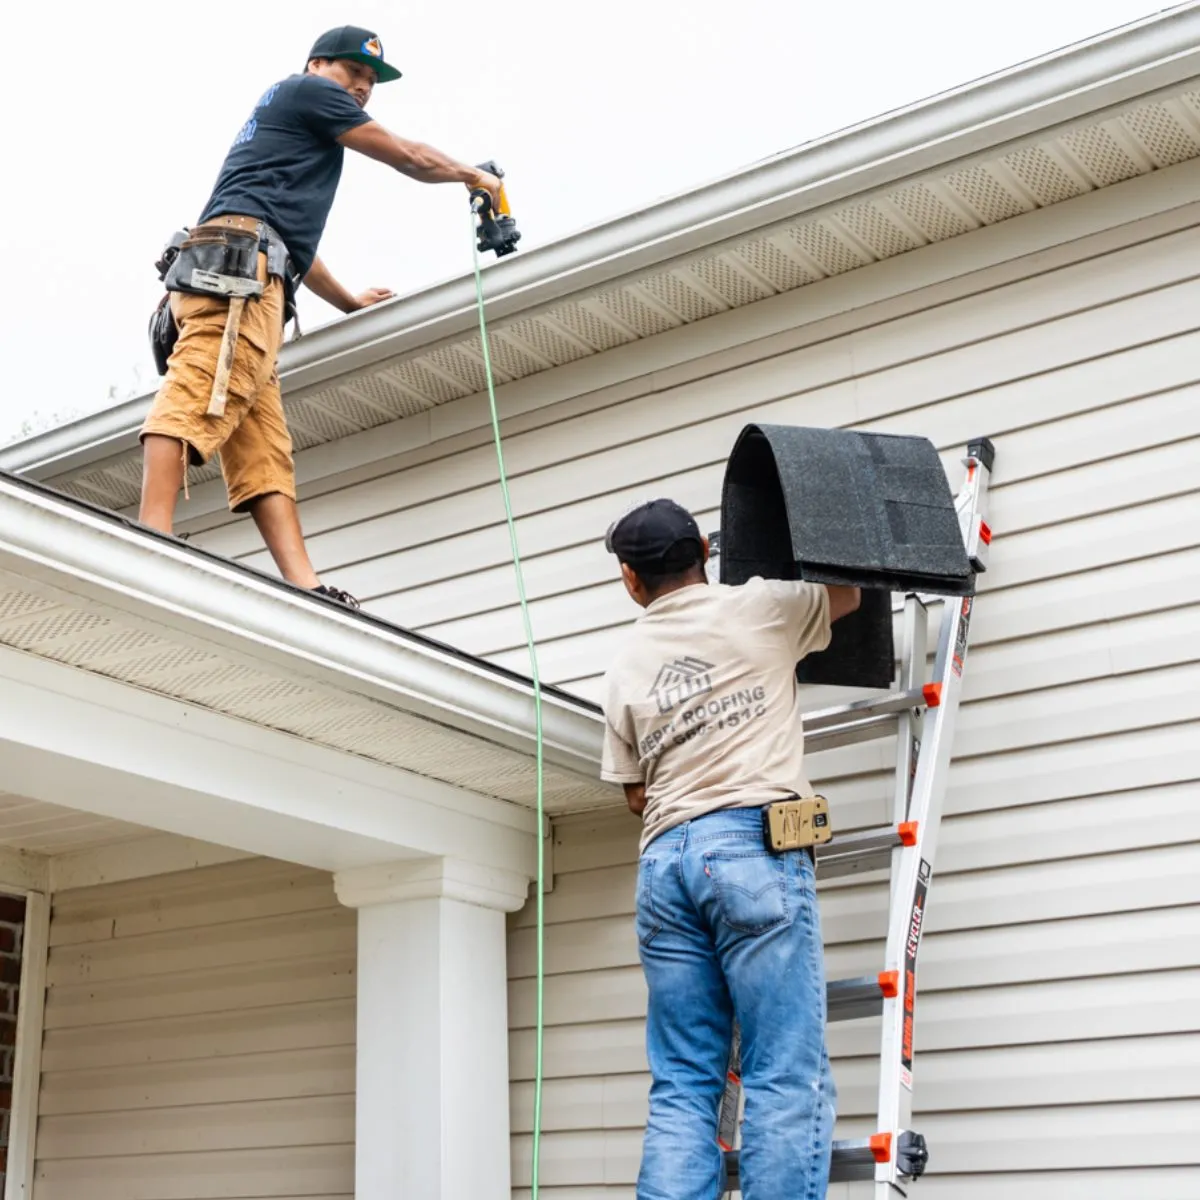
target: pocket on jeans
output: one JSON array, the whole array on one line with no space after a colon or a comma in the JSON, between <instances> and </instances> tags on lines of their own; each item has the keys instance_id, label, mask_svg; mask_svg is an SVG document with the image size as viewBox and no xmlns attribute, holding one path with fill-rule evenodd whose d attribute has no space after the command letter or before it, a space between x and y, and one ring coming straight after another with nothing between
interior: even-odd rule
<instances>
[{"instance_id":1,"label":"pocket on jeans","mask_svg":"<svg viewBox=\"0 0 1200 1200\"><path fill-rule=\"evenodd\" d=\"M787 923L790 918L786 882L785 859L763 851L751 852L731 852L711 851L705 854L705 872L712 880L717 907L721 920L733 930L748 934L762 934Z\"/></svg>"},{"instance_id":2,"label":"pocket on jeans","mask_svg":"<svg viewBox=\"0 0 1200 1200\"><path fill-rule=\"evenodd\" d=\"M654 858L643 857L639 859L635 925L639 943L643 946L648 946L663 928L654 906L653 887L654 870L657 864Z\"/></svg>"}]
</instances>

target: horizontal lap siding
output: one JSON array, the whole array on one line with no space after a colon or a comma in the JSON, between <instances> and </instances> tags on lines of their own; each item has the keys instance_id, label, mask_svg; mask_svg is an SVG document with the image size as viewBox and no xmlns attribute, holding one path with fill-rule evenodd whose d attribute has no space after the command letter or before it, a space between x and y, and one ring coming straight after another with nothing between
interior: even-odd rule
<instances>
[{"instance_id":1,"label":"horizontal lap siding","mask_svg":"<svg viewBox=\"0 0 1200 1200\"><path fill-rule=\"evenodd\" d=\"M1200 755L1200 295L1193 216L1170 227L1154 217L1105 236L1011 262L928 291L847 314L706 359L706 375L679 364L625 386L572 398L515 419L505 445L543 677L592 697L633 610L598 539L626 504L656 493L675 496L716 529L723 462L741 426L757 420L928 435L958 485L965 442L988 433L998 448L990 518L997 535L978 606L921 963L916 1108L931 1145L931 1173L917 1191L928 1196L1191 1200L1200 1193L1200 977ZM620 813L565 816L556 821L555 888L546 898L546 1083L541 1183L547 1200L630 1200L646 1110L644 988L631 924L637 824ZM483 442L440 457L432 447L396 460L389 475L328 488L303 505L316 565L388 617L521 671L526 665L492 450ZM533 914L524 911L510 922L514 1196L528 1197L535 991ZM822 887L823 925L831 977L880 969L886 888L872 879ZM885 742L815 754L811 765L842 829L879 822L888 810L892 746ZM839 1136L871 1133L877 1021L834 1025L829 1034L842 1096ZM249 527L228 524L204 536L216 548L264 561ZM705 353L703 324L691 330L697 359ZM819 689L809 707L837 699L837 690ZM863 1194L839 1185L834 1200Z\"/></svg>"},{"instance_id":2,"label":"horizontal lap siding","mask_svg":"<svg viewBox=\"0 0 1200 1200\"><path fill-rule=\"evenodd\" d=\"M34 1200L231 1200L246 1197L280 1200L350 1200L354 1190L355 914L337 904L330 875L286 864L252 861L59 893L53 900Z\"/></svg>"}]
</instances>

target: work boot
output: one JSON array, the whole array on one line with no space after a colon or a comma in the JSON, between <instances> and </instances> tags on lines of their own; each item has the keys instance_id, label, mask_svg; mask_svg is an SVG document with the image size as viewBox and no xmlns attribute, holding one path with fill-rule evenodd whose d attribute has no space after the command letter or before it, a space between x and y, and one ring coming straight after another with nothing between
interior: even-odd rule
<instances>
[{"instance_id":1,"label":"work boot","mask_svg":"<svg viewBox=\"0 0 1200 1200\"><path fill-rule=\"evenodd\" d=\"M327 597L352 609L357 609L361 608L359 600L346 591L323 584L311 590L320 595Z\"/></svg>"}]
</instances>

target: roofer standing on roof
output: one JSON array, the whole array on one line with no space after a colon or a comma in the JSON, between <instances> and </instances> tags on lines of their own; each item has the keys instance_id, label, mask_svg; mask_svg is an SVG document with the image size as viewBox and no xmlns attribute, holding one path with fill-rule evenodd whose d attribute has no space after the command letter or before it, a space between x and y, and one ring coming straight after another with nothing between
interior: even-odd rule
<instances>
[{"instance_id":1,"label":"roofer standing on roof","mask_svg":"<svg viewBox=\"0 0 1200 1200\"><path fill-rule=\"evenodd\" d=\"M400 72L386 62L377 34L348 25L322 34L310 51L305 70L269 86L232 144L208 202L165 278L174 326L160 307L155 324L166 331L158 353L164 357L177 326L178 335L165 366L165 378L142 429L144 468L140 521L154 528L171 533L178 491L185 481L187 463L205 463L219 450L231 510L252 515L283 577L357 607L350 595L321 585L305 548L297 511L292 447L281 402L277 361L294 279L346 314L391 297L383 287L352 295L334 278L316 252L337 188L347 146L423 183L459 183L488 190L497 200L500 180L423 144L402 139L383 128L364 111L376 83L399 79ZM229 263L241 261L248 285L263 284L262 294L245 302L237 329L224 410L217 401L218 356L232 311L229 296L189 287L196 264L230 275ZM238 235L256 235L260 252L236 250Z\"/></svg>"},{"instance_id":2,"label":"roofer standing on roof","mask_svg":"<svg viewBox=\"0 0 1200 1200\"><path fill-rule=\"evenodd\" d=\"M812 849L773 853L764 843L764 806L813 794L804 772L802 725L794 664L830 644L831 622L859 607L859 589L755 578L740 587L707 584L708 545L690 514L670 500L656 500L630 512L610 529L605 545L618 557L628 594L645 609L605 676L603 779L623 784L629 808L643 819L636 901L636 931L648 990L647 1053L653 1081L637 1200L717 1200L725 1179L716 1126L736 1018L740 1028L745 1114L740 1170L745 1200L824 1200L828 1180L836 1096L825 1045L826 995Z\"/></svg>"}]
</instances>

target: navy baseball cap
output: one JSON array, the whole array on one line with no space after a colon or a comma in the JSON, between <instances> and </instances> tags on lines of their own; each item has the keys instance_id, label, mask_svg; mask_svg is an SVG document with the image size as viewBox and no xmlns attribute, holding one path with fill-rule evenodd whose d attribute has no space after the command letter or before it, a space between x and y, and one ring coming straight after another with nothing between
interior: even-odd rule
<instances>
[{"instance_id":1,"label":"navy baseball cap","mask_svg":"<svg viewBox=\"0 0 1200 1200\"><path fill-rule=\"evenodd\" d=\"M670 499L656 499L640 505L613 523L606 534L605 547L621 561L636 569L683 569L701 562L703 558L703 539L696 521L686 509Z\"/></svg>"},{"instance_id":2,"label":"navy baseball cap","mask_svg":"<svg viewBox=\"0 0 1200 1200\"><path fill-rule=\"evenodd\" d=\"M366 64L375 70L380 83L392 81L401 78L401 72L384 61L384 54L381 40L378 35L364 28L347 25L330 30L320 36L313 45L307 60L317 59L347 59Z\"/></svg>"}]
</instances>

